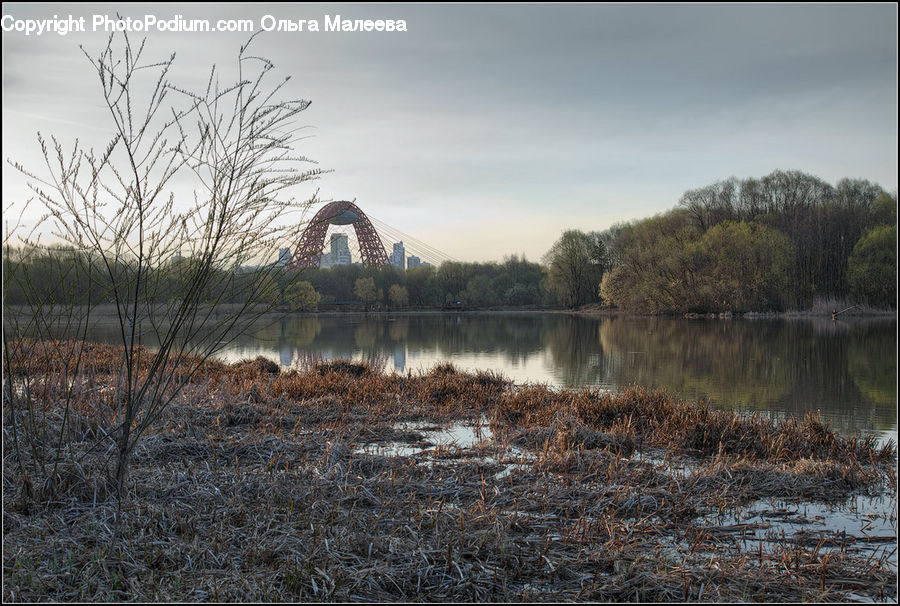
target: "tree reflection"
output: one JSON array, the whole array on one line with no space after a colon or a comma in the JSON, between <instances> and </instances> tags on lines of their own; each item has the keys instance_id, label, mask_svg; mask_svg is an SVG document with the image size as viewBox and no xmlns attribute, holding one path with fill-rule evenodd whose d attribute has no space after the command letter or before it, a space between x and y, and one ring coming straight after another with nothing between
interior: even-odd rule
<instances>
[{"instance_id":1,"label":"tree reflection","mask_svg":"<svg viewBox=\"0 0 900 606\"><path fill-rule=\"evenodd\" d=\"M495 370L510 373L529 365L529 380L569 387L600 386L615 389L630 384L662 388L688 399L708 399L716 406L798 415L819 410L842 430L854 428L891 429L896 427L897 383L896 320L861 321L799 320L695 320L655 317L590 317L550 313L476 313L460 314L412 313L387 316L343 314L299 315L264 327L237 342L232 352L242 356L269 355L286 366L320 358L364 358L374 361L393 360L395 370L405 369L408 361L427 365L483 353ZM96 338L103 340L104 329L99 326Z\"/></svg>"}]
</instances>

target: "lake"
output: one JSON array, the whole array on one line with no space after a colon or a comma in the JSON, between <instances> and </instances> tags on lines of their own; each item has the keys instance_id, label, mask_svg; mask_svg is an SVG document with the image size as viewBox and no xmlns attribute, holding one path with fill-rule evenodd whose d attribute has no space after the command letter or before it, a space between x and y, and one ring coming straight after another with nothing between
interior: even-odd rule
<instances>
[{"instance_id":1,"label":"lake","mask_svg":"<svg viewBox=\"0 0 900 606\"><path fill-rule=\"evenodd\" d=\"M229 361L264 355L287 367L304 367L317 358L365 358L388 371L416 371L449 361L462 370L488 369L498 371L519 383L536 382L570 388L597 387L613 390L631 384L662 388L690 400L705 399L716 407L763 412L771 416L801 415L818 410L841 433L859 431L897 440L897 319L713 319L582 316L558 313L432 313L396 314L332 314L298 315L261 326L254 333L240 338L219 356Z\"/></svg>"}]
</instances>

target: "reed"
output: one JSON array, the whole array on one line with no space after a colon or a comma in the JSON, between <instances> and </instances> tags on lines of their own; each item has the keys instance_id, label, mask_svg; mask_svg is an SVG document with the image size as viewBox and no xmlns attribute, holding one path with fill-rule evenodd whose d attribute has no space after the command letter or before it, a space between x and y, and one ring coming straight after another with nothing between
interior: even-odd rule
<instances>
[{"instance_id":1,"label":"reed","mask_svg":"<svg viewBox=\"0 0 900 606\"><path fill-rule=\"evenodd\" d=\"M744 416L678 400L662 392L633 388L615 394L516 385L493 373L463 373L447 364L422 373L388 374L363 362L320 362L305 371L284 370L262 358L232 365L208 361L134 450L130 498L120 505L102 479L91 474L104 454L102 434L108 423L113 348L98 345L85 354L84 388L76 391L75 419L66 435L67 459L50 498L24 490L13 451L4 450L4 601L126 600L167 601L799 601L896 600L896 539L823 531L779 537L776 522L722 522L721 515L734 515L767 498L838 504L852 496L896 493L895 448L868 439L839 436L817 417L772 421L760 416ZM13 370L23 376L59 372L49 360L36 360ZM462 426L475 436L468 442L433 444L435 437ZM51 413L58 395L50 389L42 397ZM416 451L407 457L390 452L394 444Z\"/></svg>"}]
</instances>

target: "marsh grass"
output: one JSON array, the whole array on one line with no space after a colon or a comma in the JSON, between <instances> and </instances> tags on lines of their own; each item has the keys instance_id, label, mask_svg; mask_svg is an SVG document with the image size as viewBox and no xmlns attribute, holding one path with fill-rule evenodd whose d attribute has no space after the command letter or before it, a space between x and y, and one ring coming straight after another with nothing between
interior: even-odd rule
<instances>
[{"instance_id":1,"label":"marsh grass","mask_svg":"<svg viewBox=\"0 0 900 606\"><path fill-rule=\"evenodd\" d=\"M836 434L818 417L773 421L760 416L744 416L678 400L662 392L633 388L617 393L559 390L534 385L516 386L494 373L462 373L448 363L424 373L387 374L365 362L319 361L305 371L285 370L263 358L231 364L209 361L134 450L131 494L120 510L108 486L91 472L105 451L94 446L108 423L116 348L92 344L85 353L84 385L71 405L78 419L67 436L68 457L50 501L24 489L14 452L4 451L4 600L291 601L547 601L845 601L854 597L896 601L896 555L890 537L811 532L778 539L770 522L715 524L716 514L739 511L765 497L837 504L851 496L896 493L895 446ZM474 425L478 441L436 444L428 437L461 424ZM25 376L58 371L38 354L15 372ZM366 450L366 444L409 444L417 453L406 457ZM51 411L58 395L50 391L42 396Z\"/></svg>"}]
</instances>

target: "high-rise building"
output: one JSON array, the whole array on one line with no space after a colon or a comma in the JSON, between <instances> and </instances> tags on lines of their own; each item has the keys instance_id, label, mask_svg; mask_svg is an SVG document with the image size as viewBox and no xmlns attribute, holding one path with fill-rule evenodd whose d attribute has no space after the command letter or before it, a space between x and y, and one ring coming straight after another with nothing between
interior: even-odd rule
<instances>
[{"instance_id":1,"label":"high-rise building","mask_svg":"<svg viewBox=\"0 0 900 606\"><path fill-rule=\"evenodd\" d=\"M402 270L406 269L405 249L402 241L393 245L393 251L390 258L391 265L396 269Z\"/></svg>"},{"instance_id":2,"label":"high-rise building","mask_svg":"<svg viewBox=\"0 0 900 606\"><path fill-rule=\"evenodd\" d=\"M330 246L330 253L327 255L323 255L322 267L326 267L340 265L350 265L352 261L351 254L348 243L348 235L341 233L335 233L331 235ZM330 255L328 262L323 258Z\"/></svg>"},{"instance_id":3,"label":"high-rise building","mask_svg":"<svg viewBox=\"0 0 900 606\"><path fill-rule=\"evenodd\" d=\"M290 264L291 260L291 252L289 248L283 248L279 250L279 256L277 261L275 264L276 267L285 267Z\"/></svg>"},{"instance_id":4,"label":"high-rise building","mask_svg":"<svg viewBox=\"0 0 900 606\"><path fill-rule=\"evenodd\" d=\"M414 269L420 267L422 264L421 259L417 256L410 256L407 260L407 269Z\"/></svg>"}]
</instances>

